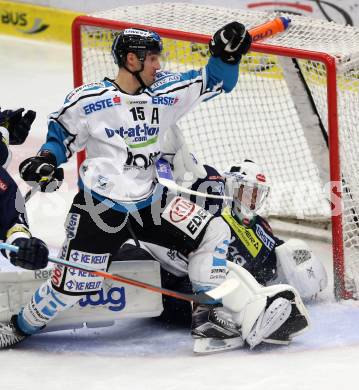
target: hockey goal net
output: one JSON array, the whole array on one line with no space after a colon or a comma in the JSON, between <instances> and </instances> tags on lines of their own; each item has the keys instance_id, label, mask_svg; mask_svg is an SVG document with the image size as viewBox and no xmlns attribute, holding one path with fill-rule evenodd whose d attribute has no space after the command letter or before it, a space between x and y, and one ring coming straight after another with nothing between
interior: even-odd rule
<instances>
[{"instance_id":1,"label":"hockey goal net","mask_svg":"<svg viewBox=\"0 0 359 390\"><path fill-rule=\"evenodd\" d=\"M290 16L292 20L290 28L286 32L253 44L251 52L242 59L238 84L234 91L201 104L179 123L189 144L201 162L215 166L220 171L247 157L263 165L271 183L271 194L264 215L313 222L331 222L332 232L335 295L340 298L358 297L359 285L359 222L358 218L359 202L358 162L359 134L359 29L299 16ZM73 26L73 57L75 86L100 80L106 76L114 79L117 70L110 53L114 36L123 29L135 25L157 31L164 40L162 68L176 72L206 65L208 55L207 44L211 35L220 27L233 20L243 22L249 29L272 19L278 15L187 4L170 4L166 3L119 8L77 18Z\"/></svg>"}]
</instances>

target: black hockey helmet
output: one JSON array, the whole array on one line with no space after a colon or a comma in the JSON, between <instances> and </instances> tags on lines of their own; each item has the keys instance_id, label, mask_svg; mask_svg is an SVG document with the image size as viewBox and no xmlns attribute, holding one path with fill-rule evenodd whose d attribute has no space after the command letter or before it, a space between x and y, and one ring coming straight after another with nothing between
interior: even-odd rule
<instances>
[{"instance_id":1,"label":"black hockey helmet","mask_svg":"<svg viewBox=\"0 0 359 390\"><path fill-rule=\"evenodd\" d=\"M148 52L159 54L161 53L163 47L161 38L157 33L148 30L133 28L129 28L122 31L115 39L112 45L112 53L115 62L120 67L125 66L126 58L128 53L134 53L142 63L144 61L147 53Z\"/></svg>"}]
</instances>

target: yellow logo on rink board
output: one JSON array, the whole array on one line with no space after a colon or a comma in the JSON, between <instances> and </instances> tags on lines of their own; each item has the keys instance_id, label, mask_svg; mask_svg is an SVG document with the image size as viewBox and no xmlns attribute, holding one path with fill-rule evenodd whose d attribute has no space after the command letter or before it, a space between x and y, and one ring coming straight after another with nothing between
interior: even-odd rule
<instances>
[{"instance_id":1,"label":"yellow logo on rink board","mask_svg":"<svg viewBox=\"0 0 359 390\"><path fill-rule=\"evenodd\" d=\"M19 37L50 41L57 41L71 44L71 30L73 19L82 14L71 11L23 3L0 0L0 34L7 34ZM164 47L162 61L165 68L177 72L192 68L200 68L206 65L209 55L208 44L163 38ZM240 73L244 75L259 78L284 79L283 70L276 55L261 53L251 51L243 57L240 66ZM100 51L109 56L114 36L120 32L100 27L84 27L81 31L83 48L95 52ZM308 84L315 87L326 88L327 78L325 66L321 63L308 60L299 60L301 70ZM337 78L339 92L359 93L359 72L355 69L350 69L346 72L339 74Z\"/></svg>"},{"instance_id":2,"label":"yellow logo on rink board","mask_svg":"<svg viewBox=\"0 0 359 390\"><path fill-rule=\"evenodd\" d=\"M4 1L0 1L0 34L8 34L19 37L51 41L58 41L67 43L71 43L71 25L76 16L81 14L59 9L28 4L19 3Z\"/></svg>"},{"instance_id":3,"label":"yellow logo on rink board","mask_svg":"<svg viewBox=\"0 0 359 390\"><path fill-rule=\"evenodd\" d=\"M244 227L233 218L228 209L225 209L222 214L222 216L229 225L233 230L237 236L253 257L257 256L261 249L263 244L257 237L252 229Z\"/></svg>"}]
</instances>

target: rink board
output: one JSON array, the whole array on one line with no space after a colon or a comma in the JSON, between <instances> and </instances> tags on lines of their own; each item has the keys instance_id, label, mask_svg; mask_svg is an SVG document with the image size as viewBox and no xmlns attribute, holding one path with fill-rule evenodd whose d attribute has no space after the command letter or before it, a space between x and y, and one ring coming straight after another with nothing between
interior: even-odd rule
<instances>
[{"instance_id":1,"label":"rink board","mask_svg":"<svg viewBox=\"0 0 359 390\"><path fill-rule=\"evenodd\" d=\"M46 332L56 330L82 328L85 322L87 327L100 327L113 325L114 321L123 318L136 318L155 317L160 315L163 309L161 294L155 293L144 289L110 280L105 278L103 287L98 293L84 296L75 306L61 313L45 328ZM29 302L35 290L39 287L50 277L51 269L33 271L10 271L0 272L0 321L8 321L13 314L17 314L21 308ZM128 278L159 286L161 285L159 262L150 261L128 261L113 263L108 271Z\"/></svg>"}]
</instances>

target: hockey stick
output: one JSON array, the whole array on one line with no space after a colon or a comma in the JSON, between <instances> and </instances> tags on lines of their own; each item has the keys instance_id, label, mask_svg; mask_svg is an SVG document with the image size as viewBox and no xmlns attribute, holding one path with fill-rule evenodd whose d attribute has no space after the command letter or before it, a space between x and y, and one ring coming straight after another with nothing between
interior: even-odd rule
<instances>
[{"instance_id":1,"label":"hockey stick","mask_svg":"<svg viewBox=\"0 0 359 390\"><path fill-rule=\"evenodd\" d=\"M212 304L218 303L218 300L233 291L239 284L237 280L233 279L228 279L219 286L207 292L198 294L187 294L167 289L157 286L110 273L103 271L94 269L90 266L83 265L79 265L73 262L60 259L59 258L49 257L48 260L53 263L58 264L63 266L88 272L95 275L121 282L151 291L186 301L199 303ZM0 243L0 248L12 252L18 252L19 247L5 243Z\"/></svg>"},{"instance_id":2,"label":"hockey stick","mask_svg":"<svg viewBox=\"0 0 359 390\"><path fill-rule=\"evenodd\" d=\"M166 187L170 190L177 193L185 193L205 198L222 199L226 199L231 200L232 198L223 195L216 195L205 193L200 192L192 190L186 187L181 186L176 183L173 177L172 170L169 162L161 158L155 163L158 182L162 185Z\"/></svg>"},{"instance_id":3,"label":"hockey stick","mask_svg":"<svg viewBox=\"0 0 359 390\"><path fill-rule=\"evenodd\" d=\"M252 38L252 41L255 42L270 37L286 30L289 26L291 22L291 19L286 17L281 16L276 18L257 26L250 29L248 31Z\"/></svg>"},{"instance_id":4,"label":"hockey stick","mask_svg":"<svg viewBox=\"0 0 359 390\"><path fill-rule=\"evenodd\" d=\"M39 183L38 183L33 187L25 194L24 199L25 203L35 195L39 190L41 191L43 186L44 188L49 182L52 178L53 175L55 171L55 169L52 169L47 176L45 176L41 179Z\"/></svg>"},{"instance_id":5,"label":"hockey stick","mask_svg":"<svg viewBox=\"0 0 359 390\"><path fill-rule=\"evenodd\" d=\"M24 199L25 203L29 200L40 190L41 190L41 186L42 185L38 184L32 188L25 194Z\"/></svg>"}]
</instances>

